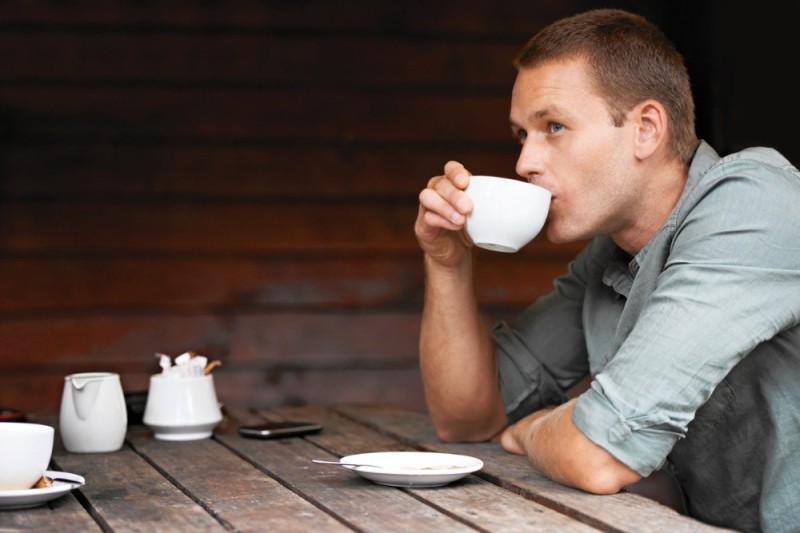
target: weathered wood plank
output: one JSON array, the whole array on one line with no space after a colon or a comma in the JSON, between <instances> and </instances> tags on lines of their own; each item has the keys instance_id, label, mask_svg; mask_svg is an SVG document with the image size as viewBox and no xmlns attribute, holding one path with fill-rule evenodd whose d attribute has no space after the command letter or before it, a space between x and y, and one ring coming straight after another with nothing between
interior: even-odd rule
<instances>
[{"instance_id":1,"label":"weathered wood plank","mask_svg":"<svg viewBox=\"0 0 800 533\"><path fill-rule=\"evenodd\" d=\"M229 434L216 436L225 444L250 457L260 457L270 472L339 515L352 516L359 513L362 506L373 504L365 501L352 502L379 494L383 505L368 513L369 519L381 521L354 524L372 530L407 530L411 522L417 531L430 521L427 513L417 516L404 500L401 509L396 508L395 497L404 496L406 491L376 485L340 468L316 465L310 462L313 457L333 459L349 454L370 451L383 451L414 450L407 445L326 411L314 408L292 409L270 410L263 414L285 418L309 418L320 421L323 425L322 431L305 439L285 439L281 441L260 443ZM479 479L470 476L449 486L432 489L407 489L419 500L436 508L469 510L459 514L450 513L461 522L479 530L502 531L519 531L520 526L529 531L594 531L559 514ZM325 454L314 447L307 446L304 441L310 441L328 451L331 455ZM404 519L397 523L398 512ZM335 492L324 487L337 487ZM513 521L508 520L509 515L516 517Z\"/></svg>"},{"instance_id":2,"label":"weathered wood plank","mask_svg":"<svg viewBox=\"0 0 800 533\"><path fill-rule=\"evenodd\" d=\"M372 89L383 87L414 89L423 88L449 88L458 92L474 90L493 90L505 95L513 82L515 73L510 63L521 44L516 38L510 42L424 40L382 34L360 35L310 35L306 33L283 33L278 35L247 33L149 33L65 31L4 31L0 28L0 49L15 50L0 66L0 84L53 85L79 83L86 85L141 85L147 83L174 83L189 88L194 84L273 86L277 84L296 86L360 86ZM347 58L347 61L331 61L331 57ZM414 68L397 68L398 65L414 65Z\"/></svg>"},{"instance_id":3,"label":"weathered wood plank","mask_svg":"<svg viewBox=\"0 0 800 533\"><path fill-rule=\"evenodd\" d=\"M335 515L345 518L348 524L360 531L407 531L410 522L417 531L472 531L469 527L441 513L435 513L425 504L403 491L382 487L360 479L347 479L341 473L312 464L310 459L321 456L320 450L305 439L285 439L270 441L246 439L233 434L216 437L226 445L289 485L295 490L313 499L318 506ZM352 434L354 445L358 446L359 434ZM387 441L384 446L395 447L398 443Z\"/></svg>"},{"instance_id":4,"label":"weathered wood plank","mask_svg":"<svg viewBox=\"0 0 800 533\"><path fill-rule=\"evenodd\" d=\"M290 371L278 373L252 371L219 373L215 381L219 384L221 401L232 407L257 406L270 407L289 405L305 405L314 404L329 406L345 403L356 405L383 404L418 412L425 411L424 391L418 365L382 369L358 368L333 368L315 371Z\"/></svg>"},{"instance_id":5,"label":"weathered wood plank","mask_svg":"<svg viewBox=\"0 0 800 533\"><path fill-rule=\"evenodd\" d=\"M189 493L228 530L241 531L352 531L350 529L293 490L284 486L212 439L178 442L161 441L153 438L150 432L143 429L129 431L128 438L131 446L168 476L179 489ZM276 454L267 464L271 465L282 459Z\"/></svg>"},{"instance_id":6,"label":"weathered wood plank","mask_svg":"<svg viewBox=\"0 0 800 533\"><path fill-rule=\"evenodd\" d=\"M306 204L202 204L183 203L169 205L125 202L96 204L89 202L62 203L58 202L25 203L13 202L0 206L0 248L22 250L80 249L85 250L159 250L177 252L224 250L291 253L299 251L348 249L351 253L367 249L386 251L417 248L412 229L417 207L410 202L405 205L386 205L364 204L314 206Z\"/></svg>"},{"instance_id":7,"label":"weathered wood plank","mask_svg":"<svg viewBox=\"0 0 800 533\"><path fill-rule=\"evenodd\" d=\"M419 307L422 290L422 270L420 258L415 256L392 259L378 256L335 259L276 257L270 258L169 258L115 257L0 259L0 312L8 314L41 311L64 314L73 311L100 313L128 309L180 310L198 312L219 312L225 309L247 309L249 313L259 309L386 307Z\"/></svg>"},{"instance_id":8,"label":"weathered wood plank","mask_svg":"<svg viewBox=\"0 0 800 533\"><path fill-rule=\"evenodd\" d=\"M196 27L198 31L213 29L310 30L412 34L494 35L527 37L544 23L569 13L582 4L563 0L541 0L533 4L524 0L510 0L500 3L489 3L478 0L462 0L458 2L397 2L390 0L350 0L344 10L341 5L322 0L283 3L240 0L218 4L207 3L201 4L184 0L169 0L150 5L82 0L66 5L54 2L32 4L24 1L0 3L0 20L6 25L69 27L73 26L122 29L173 26L173 30Z\"/></svg>"},{"instance_id":9,"label":"weathered wood plank","mask_svg":"<svg viewBox=\"0 0 800 533\"><path fill-rule=\"evenodd\" d=\"M227 408L242 408L250 406L272 407L288 405L305 405L314 403L331 406L343 402L359 405L378 403L418 411L425 411L424 393L417 363L379 368L341 366L315 370L310 368L284 370L248 367L236 369L227 365L215 372L215 382L218 399ZM32 421L58 412L64 385L64 375L79 371L115 371L119 373L125 392L147 392L150 375L159 370L145 370L124 364L99 364L88 366L77 366L65 369L45 363L39 363L38 368L23 375L0 369L0 406L22 410Z\"/></svg>"},{"instance_id":10,"label":"weathered wood plank","mask_svg":"<svg viewBox=\"0 0 800 533\"><path fill-rule=\"evenodd\" d=\"M343 200L370 199L377 201L415 199L430 177L440 174L447 160L460 160L475 173L514 177L518 146L490 147L454 146L446 148L358 145L336 148L304 145L262 146L188 146L110 145L77 143L62 145L16 145L2 154L3 174L0 186L6 197L90 198L96 201L112 201L120 198L154 200L185 197L193 201L264 200L276 198L318 200L322 198Z\"/></svg>"},{"instance_id":11,"label":"weathered wood plank","mask_svg":"<svg viewBox=\"0 0 800 533\"><path fill-rule=\"evenodd\" d=\"M87 483L79 490L103 518L105 524L113 530L124 531L225 531L224 527L178 488L172 484L149 464L127 447L115 453L97 454L72 454L61 451L54 453L54 461L61 470L85 476Z\"/></svg>"},{"instance_id":12,"label":"weathered wood plank","mask_svg":"<svg viewBox=\"0 0 800 533\"><path fill-rule=\"evenodd\" d=\"M299 253L344 252L357 255L419 252L419 246L412 232L419 204L414 201L382 204L365 202L327 204L289 203L190 203L186 202L154 203L127 201L98 203L77 201L70 202L50 201L33 202L11 201L0 204L0 248L8 252L38 252L45 250L100 251L198 253L224 252L275 253L287 254ZM553 245L541 234L522 254L553 253L562 258L567 254L571 257L580 245Z\"/></svg>"},{"instance_id":13,"label":"weathered wood plank","mask_svg":"<svg viewBox=\"0 0 800 533\"><path fill-rule=\"evenodd\" d=\"M222 87L184 88L144 87L111 88L64 87L54 88L0 86L0 99L10 138L5 142L22 143L37 141L89 142L101 140L108 143L131 142L263 143L300 144L371 142L376 144L401 143L416 145L504 145L512 143L507 121L511 89L496 94L474 95L394 91L354 92L350 90L314 88L305 89L289 88L266 91L262 88L236 89Z\"/></svg>"},{"instance_id":14,"label":"weathered wood plank","mask_svg":"<svg viewBox=\"0 0 800 533\"><path fill-rule=\"evenodd\" d=\"M413 491L419 497L440 508L451 509L469 509L460 518L475 524L478 529L494 531L518 531L522 529L529 531L595 531L590 527L576 522L557 512L471 476L465 480L446 487L433 490L418 489ZM378 431L374 436L371 432L377 428L364 428L361 423L341 416L338 412L309 407L262 410L258 412L266 417L289 418L304 418L320 421L324 427L322 432L306 438L339 457L350 454L378 451L391 451L409 449L418 449L415 441L402 440L389 448L383 443L387 439L392 440L398 437ZM427 420L427 415L421 415L408 420ZM344 471L340 475L353 475Z\"/></svg>"},{"instance_id":15,"label":"weathered wood plank","mask_svg":"<svg viewBox=\"0 0 800 533\"><path fill-rule=\"evenodd\" d=\"M48 317L79 312L85 315L148 310L167 312L211 313L237 310L250 313L272 310L345 309L418 309L422 306L424 275L420 253L411 253L391 258L378 256L334 259L293 257L247 258L181 258L105 257L61 258L0 258L0 316L15 318L44 314ZM565 272L570 256L514 258L503 254L481 254L476 271L476 286L479 301L486 305L525 305L551 290L553 278Z\"/></svg>"},{"instance_id":16,"label":"weathered wood plank","mask_svg":"<svg viewBox=\"0 0 800 533\"><path fill-rule=\"evenodd\" d=\"M0 359L6 370L5 374L19 376L19 372L41 372L88 371L94 367L116 367L128 364L127 370L135 368L140 372L157 371L158 365L153 353L160 352L179 354L189 349L215 356L225 355L232 339L234 329L223 316L140 315L128 316L70 317L40 320L4 321L0 325L4 341L0 346ZM45 360L48 366L40 367Z\"/></svg>"},{"instance_id":17,"label":"weathered wood plank","mask_svg":"<svg viewBox=\"0 0 800 533\"><path fill-rule=\"evenodd\" d=\"M77 500L75 494L71 492L35 508L13 510L7 509L0 510L0 531L6 532L23 531L65 531L65 524L69 524L70 528L76 531L86 532L95 531L102 531L101 527L94 521Z\"/></svg>"},{"instance_id":18,"label":"weathered wood plank","mask_svg":"<svg viewBox=\"0 0 800 533\"><path fill-rule=\"evenodd\" d=\"M486 465L483 472L488 479L499 479L497 472L502 471L503 484L507 488L518 492L546 506L579 517L583 521L605 530L640 532L683 531L687 533L703 531L726 531L681 515L667 507L637 494L621 493L605 496L594 495L553 482L534 469L524 456L510 456L497 443L455 444L443 443L435 436L426 413L398 412L391 408L351 407L340 410L344 414L396 438L413 441L433 451L473 455L482 459ZM509 461L519 462L518 468L511 469L508 465Z\"/></svg>"},{"instance_id":19,"label":"weathered wood plank","mask_svg":"<svg viewBox=\"0 0 800 533\"><path fill-rule=\"evenodd\" d=\"M5 225L0 232L0 246L6 249L27 250L57 249L108 250L159 250L178 252L225 250L260 252L268 251L289 253L301 251L346 249L353 253L367 247L384 251L408 249L416 245L411 230L416 206L332 205L321 209L308 205L222 205L184 204L179 205L85 204L52 204L6 204L0 218Z\"/></svg>"},{"instance_id":20,"label":"weathered wood plank","mask_svg":"<svg viewBox=\"0 0 800 533\"><path fill-rule=\"evenodd\" d=\"M0 360L9 373L34 370L45 360L50 368L62 371L76 366L123 365L140 371L159 370L156 352L178 355L189 350L223 360L225 365L279 369L326 368L343 364L349 367L395 365L416 357L419 311L406 312L303 313L287 312L234 316L196 316L164 315L80 317L8 322L0 323Z\"/></svg>"}]
</instances>

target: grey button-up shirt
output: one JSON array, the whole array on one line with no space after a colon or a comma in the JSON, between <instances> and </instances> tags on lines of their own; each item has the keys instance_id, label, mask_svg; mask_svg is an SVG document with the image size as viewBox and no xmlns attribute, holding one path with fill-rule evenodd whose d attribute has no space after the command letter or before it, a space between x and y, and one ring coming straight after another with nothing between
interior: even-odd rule
<instances>
[{"instance_id":1,"label":"grey button-up shirt","mask_svg":"<svg viewBox=\"0 0 800 533\"><path fill-rule=\"evenodd\" d=\"M664 226L634 258L624 253L608 237L596 237L570 265L568 273L555 281L553 293L534 302L513 324L499 323L494 329L502 393L511 422L545 405L565 401L562 391L590 371L594 378L591 388L578 399L572 420L586 436L645 477L669 460L688 495L690 513L706 521L747 530L788 531L800 529L800 307L800 173L772 148L752 148L721 159L707 143L701 143L693 160L684 192Z\"/></svg>"}]
</instances>

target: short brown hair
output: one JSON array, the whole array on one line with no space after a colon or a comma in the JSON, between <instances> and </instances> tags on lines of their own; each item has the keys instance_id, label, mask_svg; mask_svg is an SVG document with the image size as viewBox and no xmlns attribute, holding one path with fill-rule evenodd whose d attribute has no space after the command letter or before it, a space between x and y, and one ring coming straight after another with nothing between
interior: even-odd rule
<instances>
[{"instance_id":1,"label":"short brown hair","mask_svg":"<svg viewBox=\"0 0 800 533\"><path fill-rule=\"evenodd\" d=\"M550 61L577 58L586 60L599 93L605 100L614 124L621 127L625 113L647 98L657 100L665 107L668 117L668 149L686 165L691 160L698 144L695 128L695 110L688 73L682 57L673 44L656 26L641 16L617 9L595 9L559 20L540 31L527 43L515 59L514 64L517 69L531 68Z\"/></svg>"}]
</instances>

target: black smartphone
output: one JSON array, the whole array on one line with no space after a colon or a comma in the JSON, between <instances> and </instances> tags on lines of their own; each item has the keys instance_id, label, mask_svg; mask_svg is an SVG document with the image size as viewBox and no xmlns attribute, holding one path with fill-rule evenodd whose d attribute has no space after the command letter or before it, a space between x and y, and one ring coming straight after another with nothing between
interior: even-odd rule
<instances>
[{"instance_id":1,"label":"black smartphone","mask_svg":"<svg viewBox=\"0 0 800 533\"><path fill-rule=\"evenodd\" d=\"M319 432L322 428L321 424L312 421L298 420L286 420L288 421L271 422L267 422L251 425L243 425L238 428L238 432L243 436L253 438L267 439L291 437L311 434Z\"/></svg>"}]
</instances>

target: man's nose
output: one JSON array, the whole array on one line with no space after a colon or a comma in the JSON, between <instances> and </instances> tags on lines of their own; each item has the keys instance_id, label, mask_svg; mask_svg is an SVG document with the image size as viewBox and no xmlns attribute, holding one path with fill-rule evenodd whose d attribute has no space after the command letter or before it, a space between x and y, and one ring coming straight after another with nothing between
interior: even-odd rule
<instances>
[{"instance_id":1,"label":"man's nose","mask_svg":"<svg viewBox=\"0 0 800 533\"><path fill-rule=\"evenodd\" d=\"M530 182L534 182L544 172L544 163L542 150L537 148L529 138L521 147L520 153L516 165L516 171L519 176Z\"/></svg>"}]
</instances>

